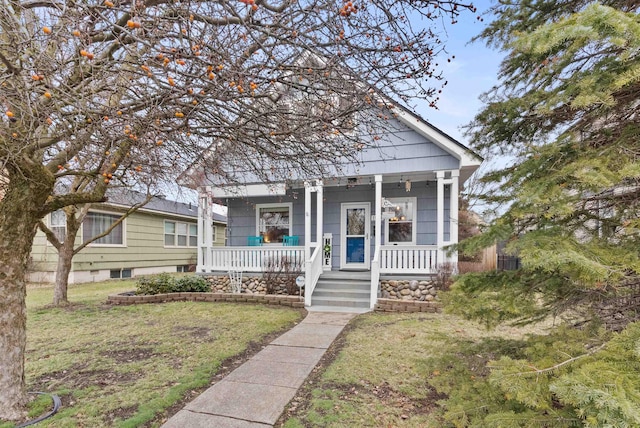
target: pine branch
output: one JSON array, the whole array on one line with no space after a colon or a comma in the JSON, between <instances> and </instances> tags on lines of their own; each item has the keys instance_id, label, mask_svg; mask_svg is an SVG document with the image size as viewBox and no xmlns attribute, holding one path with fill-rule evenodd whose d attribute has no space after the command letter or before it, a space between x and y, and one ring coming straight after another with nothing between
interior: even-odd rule
<instances>
[{"instance_id":1,"label":"pine branch","mask_svg":"<svg viewBox=\"0 0 640 428\"><path fill-rule=\"evenodd\" d=\"M507 376L516 376L529 375L533 374L538 375L547 373L555 371L561 367L571 363L588 356L592 355L605 347L606 343L604 343L599 346L590 350L589 352L570 358L555 365L544 369L538 369L533 366L529 366L533 369L529 372L521 372L508 374ZM487 366L493 368L499 368L496 366Z\"/></svg>"}]
</instances>

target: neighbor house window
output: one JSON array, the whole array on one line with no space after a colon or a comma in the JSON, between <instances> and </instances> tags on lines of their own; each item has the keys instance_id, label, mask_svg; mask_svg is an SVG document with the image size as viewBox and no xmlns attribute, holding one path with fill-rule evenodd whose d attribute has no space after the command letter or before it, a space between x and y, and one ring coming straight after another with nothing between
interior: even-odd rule
<instances>
[{"instance_id":1,"label":"neighbor house window","mask_svg":"<svg viewBox=\"0 0 640 428\"><path fill-rule=\"evenodd\" d=\"M164 221L164 242L165 246L193 247L197 247L197 225L193 223L187 223L171 221Z\"/></svg>"},{"instance_id":2,"label":"neighbor house window","mask_svg":"<svg viewBox=\"0 0 640 428\"><path fill-rule=\"evenodd\" d=\"M112 225L120 219L121 215L116 215L98 212L89 212L85 218L82 225L83 229L83 238L85 241L106 232ZM124 221L116 226L109 234L92 242L92 244L103 245L124 245Z\"/></svg>"},{"instance_id":3,"label":"neighbor house window","mask_svg":"<svg viewBox=\"0 0 640 428\"><path fill-rule=\"evenodd\" d=\"M132 276L132 270L130 269L113 269L115 270L110 270L110 278L112 279L131 278Z\"/></svg>"},{"instance_id":4,"label":"neighbor house window","mask_svg":"<svg viewBox=\"0 0 640 428\"><path fill-rule=\"evenodd\" d=\"M263 237L264 244L275 243L283 243L283 236L291 234L292 204L288 203L286 204L260 204L256 205L257 227L257 235Z\"/></svg>"},{"instance_id":5,"label":"neighbor house window","mask_svg":"<svg viewBox=\"0 0 640 428\"><path fill-rule=\"evenodd\" d=\"M66 233L66 216L63 210L57 210L50 214L49 228L55 235L60 242L64 242L65 237Z\"/></svg>"},{"instance_id":6,"label":"neighbor house window","mask_svg":"<svg viewBox=\"0 0 640 428\"><path fill-rule=\"evenodd\" d=\"M386 240L387 244L394 244L415 245L416 241L416 209L417 207L416 198L389 198L388 200L394 205L393 212L393 217L387 220L387 225L386 229L387 233Z\"/></svg>"}]
</instances>

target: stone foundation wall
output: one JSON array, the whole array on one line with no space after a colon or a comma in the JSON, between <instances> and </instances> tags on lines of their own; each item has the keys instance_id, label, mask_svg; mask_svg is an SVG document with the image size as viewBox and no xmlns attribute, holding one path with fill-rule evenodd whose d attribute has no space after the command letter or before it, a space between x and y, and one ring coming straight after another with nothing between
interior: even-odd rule
<instances>
[{"instance_id":1,"label":"stone foundation wall","mask_svg":"<svg viewBox=\"0 0 640 428\"><path fill-rule=\"evenodd\" d=\"M431 302L437 300L437 289L435 281L431 280L389 280L385 279L380 281L381 283L381 298L395 300L412 301Z\"/></svg>"},{"instance_id":2,"label":"stone foundation wall","mask_svg":"<svg viewBox=\"0 0 640 428\"><path fill-rule=\"evenodd\" d=\"M267 288L266 281L260 276L242 276L242 286L241 293L246 294L252 294L267 295ZM211 291L215 293L232 293L229 275L202 275L211 285ZM286 279L281 279L278 284L274 287L274 292L270 294L281 295L289 295L285 283ZM300 291L296 286L295 295L298 296ZM304 287L302 290L302 294L304 297Z\"/></svg>"}]
</instances>

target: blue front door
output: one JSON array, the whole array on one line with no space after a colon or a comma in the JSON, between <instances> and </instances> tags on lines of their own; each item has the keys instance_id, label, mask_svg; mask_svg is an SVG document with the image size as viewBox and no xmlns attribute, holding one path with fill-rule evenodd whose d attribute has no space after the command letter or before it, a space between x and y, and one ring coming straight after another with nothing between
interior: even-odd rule
<instances>
[{"instance_id":1,"label":"blue front door","mask_svg":"<svg viewBox=\"0 0 640 428\"><path fill-rule=\"evenodd\" d=\"M341 206L341 269L370 269L370 243L369 239L370 223L370 205L367 201L366 203L343 203Z\"/></svg>"}]
</instances>

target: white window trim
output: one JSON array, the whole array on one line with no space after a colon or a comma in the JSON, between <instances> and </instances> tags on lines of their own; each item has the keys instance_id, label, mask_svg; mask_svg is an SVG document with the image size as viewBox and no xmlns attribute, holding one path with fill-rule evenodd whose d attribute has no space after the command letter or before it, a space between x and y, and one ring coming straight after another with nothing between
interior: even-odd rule
<instances>
[{"instance_id":1,"label":"white window trim","mask_svg":"<svg viewBox=\"0 0 640 428\"><path fill-rule=\"evenodd\" d=\"M47 225L49 229L53 231L52 227L61 227L59 226L53 226L52 222L52 218L53 212L50 212L47 216ZM45 236L45 245L54 247L53 246ZM65 234L66 237L66 214L65 216L65 220L63 225ZM82 228L83 227L79 228L82 229Z\"/></svg>"},{"instance_id":2,"label":"white window trim","mask_svg":"<svg viewBox=\"0 0 640 428\"><path fill-rule=\"evenodd\" d=\"M255 204L255 216L256 220L255 225L255 236L260 236L259 224L260 218L260 210L263 208L276 208L287 207L289 211L289 231L288 235L292 235L293 219L293 203L289 202L282 203L271 203ZM263 241L263 245L270 246L282 246L282 243L264 243Z\"/></svg>"},{"instance_id":3,"label":"white window trim","mask_svg":"<svg viewBox=\"0 0 640 428\"><path fill-rule=\"evenodd\" d=\"M217 227L214 223L212 226L212 242L215 243L217 242Z\"/></svg>"},{"instance_id":4,"label":"white window trim","mask_svg":"<svg viewBox=\"0 0 640 428\"><path fill-rule=\"evenodd\" d=\"M88 244L88 247L92 247L99 248L97 247L110 248L123 248L127 247L127 219L125 218L122 222L122 231L123 235L122 244L106 244L91 242L93 243ZM95 213L106 214L119 217L123 214L115 212L104 210L92 210L87 213L87 217L91 213ZM84 219L83 223L80 227L80 234L82 238L82 242L84 242Z\"/></svg>"},{"instance_id":5,"label":"white window trim","mask_svg":"<svg viewBox=\"0 0 640 428\"><path fill-rule=\"evenodd\" d=\"M416 245L417 231L417 197L399 197L397 198L385 198L390 202L396 205L402 204L406 202L411 202L413 207L412 218L412 238L411 242L390 242L389 237L389 219L385 219L385 245L399 245L397 246L405 245Z\"/></svg>"},{"instance_id":6,"label":"white window trim","mask_svg":"<svg viewBox=\"0 0 640 428\"><path fill-rule=\"evenodd\" d=\"M196 225L196 243L198 238L197 229L197 223L193 222L181 221L176 220L164 219L163 222L162 236L163 248L170 248L174 249L176 248L180 249L189 248L197 248L197 245L194 246L190 245L190 241L189 226L192 225ZM176 243L178 234L177 233L177 223L187 224L187 246L175 245L165 245L165 237L166 233L165 224L169 222L176 224L174 235L174 243Z\"/></svg>"}]
</instances>

